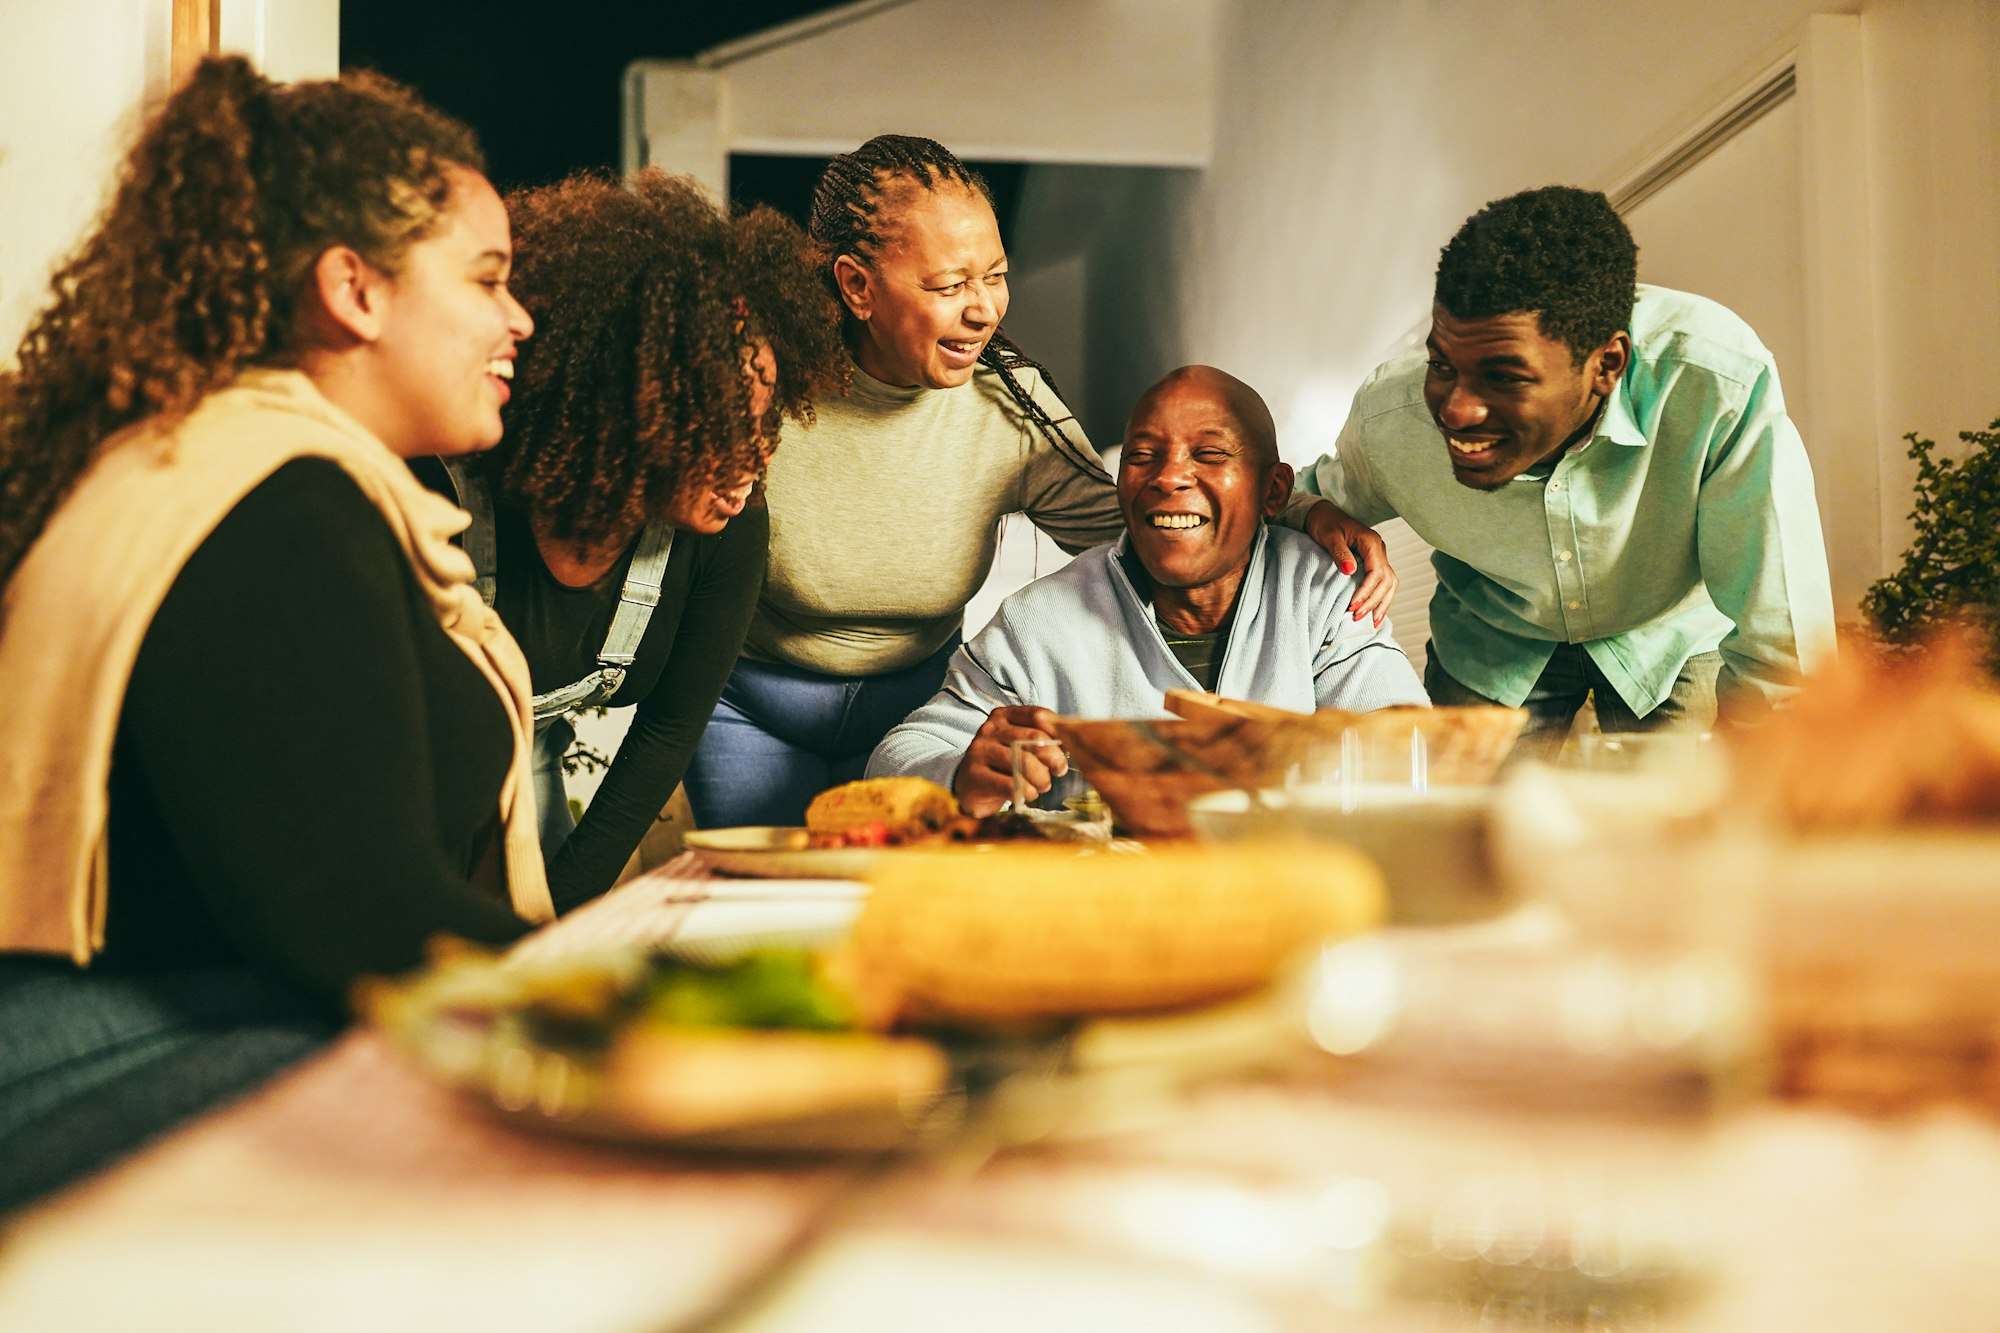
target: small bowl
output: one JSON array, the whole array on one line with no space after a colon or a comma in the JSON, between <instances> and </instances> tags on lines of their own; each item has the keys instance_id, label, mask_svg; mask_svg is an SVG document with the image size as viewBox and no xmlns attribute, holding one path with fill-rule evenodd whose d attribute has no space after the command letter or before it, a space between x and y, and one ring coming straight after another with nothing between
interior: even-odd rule
<instances>
[{"instance_id":1,"label":"small bowl","mask_svg":"<svg viewBox=\"0 0 2000 1333\"><path fill-rule=\"evenodd\" d=\"M1509 907L1514 901L1495 874L1488 854L1487 825L1493 794L1487 787L1441 787L1419 792L1400 787L1362 787L1352 791L1330 786L1251 792L1240 790L1215 792L1192 799L1187 814L1197 837L1220 841L1297 838L1343 843L1362 851L1382 868L1389 892L1389 923L1396 925L1439 925L1487 919Z\"/></svg>"}]
</instances>

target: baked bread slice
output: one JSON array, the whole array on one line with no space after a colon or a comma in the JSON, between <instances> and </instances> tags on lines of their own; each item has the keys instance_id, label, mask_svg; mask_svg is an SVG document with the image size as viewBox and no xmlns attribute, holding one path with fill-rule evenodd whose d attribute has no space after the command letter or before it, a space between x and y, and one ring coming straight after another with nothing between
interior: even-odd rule
<instances>
[{"instance_id":1,"label":"baked bread slice","mask_svg":"<svg viewBox=\"0 0 2000 1333\"><path fill-rule=\"evenodd\" d=\"M916 776L857 780L831 788L815 797L806 811L806 828L814 837L842 835L879 824L891 843L915 840L941 831L961 817L955 799L945 787Z\"/></svg>"}]
</instances>

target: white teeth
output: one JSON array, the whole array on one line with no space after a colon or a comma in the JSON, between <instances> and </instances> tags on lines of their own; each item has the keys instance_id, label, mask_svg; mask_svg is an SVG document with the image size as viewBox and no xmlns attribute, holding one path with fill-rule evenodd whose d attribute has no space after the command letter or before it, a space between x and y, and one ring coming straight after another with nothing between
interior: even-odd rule
<instances>
[{"instance_id":1,"label":"white teeth","mask_svg":"<svg viewBox=\"0 0 2000 1333\"><path fill-rule=\"evenodd\" d=\"M486 368L486 372L504 380L511 380L514 376L514 363L509 359L497 358L488 362Z\"/></svg>"},{"instance_id":2,"label":"white teeth","mask_svg":"<svg viewBox=\"0 0 2000 1333\"><path fill-rule=\"evenodd\" d=\"M969 354L976 350L980 344L976 341L940 340L946 348L962 354Z\"/></svg>"},{"instance_id":3,"label":"white teeth","mask_svg":"<svg viewBox=\"0 0 2000 1333\"><path fill-rule=\"evenodd\" d=\"M1467 440L1447 435L1446 439L1450 448L1457 452L1468 454L1482 452L1492 447L1498 441L1490 440Z\"/></svg>"},{"instance_id":4,"label":"white teeth","mask_svg":"<svg viewBox=\"0 0 2000 1333\"><path fill-rule=\"evenodd\" d=\"M1157 513L1150 516L1150 525L1156 528L1179 529L1187 529L1201 526L1208 521L1205 517L1193 514L1177 513Z\"/></svg>"}]
</instances>

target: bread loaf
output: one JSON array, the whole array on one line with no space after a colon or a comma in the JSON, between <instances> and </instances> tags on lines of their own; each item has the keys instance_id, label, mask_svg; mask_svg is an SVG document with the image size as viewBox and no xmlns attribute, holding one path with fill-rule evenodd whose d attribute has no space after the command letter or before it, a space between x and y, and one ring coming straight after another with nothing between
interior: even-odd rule
<instances>
[{"instance_id":1,"label":"bread loaf","mask_svg":"<svg viewBox=\"0 0 2000 1333\"><path fill-rule=\"evenodd\" d=\"M947 789L926 779L914 777L889 777L850 782L826 790L814 798L806 811L806 826L810 834L841 834L876 823L895 834L936 831L959 816L956 800Z\"/></svg>"}]
</instances>

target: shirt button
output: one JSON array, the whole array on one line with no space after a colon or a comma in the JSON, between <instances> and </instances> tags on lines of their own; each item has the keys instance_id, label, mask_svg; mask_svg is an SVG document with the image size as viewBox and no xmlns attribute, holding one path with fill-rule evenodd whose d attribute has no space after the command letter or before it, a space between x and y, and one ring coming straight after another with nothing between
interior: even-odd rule
<instances>
[{"instance_id":1,"label":"shirt button","mask_svg":"<svg viewBox=\"0 0 2000 1333\"><path fill-rule=\"evenodd\" d=\"M1568 609L1573 610L1579 610L1581 606L1580 601L1571 600L1567 604Z\"/></svg>"},{"instance_id":2,"label":"shirt button","mask_svg":"<svg viewBox=\"0 0 2000 1333\"><path fill-rule=\"evenodd\" d=\"M1552 492L1559 492L1562 488L1562 483L1559 481L1552 481L1549 485L1548 489Z\"/></svg>"},{"instance_id":3,"label":"shirt button","mask_svg":"<svg viewBox=\"0 0 2000 1333\"><path fill-rule=\"evenodd\" d=\"M1567 549L1558 552L1557 558L1561 562L1567 563L1573 559L1573 552Z\"/></svg>"}]
</instances>

